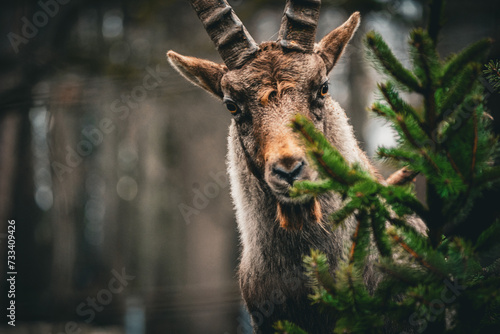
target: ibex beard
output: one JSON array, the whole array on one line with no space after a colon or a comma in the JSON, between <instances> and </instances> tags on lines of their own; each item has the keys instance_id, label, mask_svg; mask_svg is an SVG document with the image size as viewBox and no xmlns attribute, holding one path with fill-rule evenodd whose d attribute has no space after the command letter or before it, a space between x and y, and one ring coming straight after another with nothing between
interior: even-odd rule
<instances>
[{"instance_id":1,"label":"ibex beard","mask_svg":"<svg viewBox=\"0 0 500 334\"><path fill-rule=\"evenodd\" d=\"M331 316L320 313L308 300L309 288L304 280L292 289L282 278L297 272L302 266L302 258L311 248L318 249L328 255L332 272L343 255L354 225L351 220L342 228L331 232L322 225L328 223L328 215L340 206L341 199L335 195L290 197L290 189L294 182L305 180L313 181L318 179L318 174L308 161L305 149L289 125L295 114L302 114L312 120L314 124L349 162L359 164L376 175L375 170L359 147L344 111L328 94L328 76L359 25L360 15L356 12L342 25L325 36L318 44L314 44L320 1L287 1L277 42L255 43L225 0L193 0L192 4L223 59L225 64L180 55L172 51L168 52L169 62L188 80L204 89L222 101L232 116L228 140L228 170L231 182L231 189L242 246L242 252L239 272L242 294L252 319L255 332L273 332L273 323L278 320L291 320L312 333L332 332L334 320ZM284 302L265 317L256 316L260 306L269 302L269 296L278 292L284 296Z\"/></svg>"}]
</instances>

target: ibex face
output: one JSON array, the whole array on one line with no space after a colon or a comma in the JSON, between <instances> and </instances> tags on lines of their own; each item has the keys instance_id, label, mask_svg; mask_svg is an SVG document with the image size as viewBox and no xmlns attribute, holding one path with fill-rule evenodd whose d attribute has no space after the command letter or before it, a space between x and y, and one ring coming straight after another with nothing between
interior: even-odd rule
<instances>
[{"instance_id":1,"label":"ibex face","mask_svg":"<svg viewBox=\"0 0 500 334\"><path fill-rule=\"evenodd\" d=\"M220 81L225 105L233 115L240 137L257 171L280 202L290 202L289 189L295 180L314 179L315 173L308 165L304 150L289 126L293 116L299 112L320 122L323 115L323 109L328 89L326 70L322 60L317 54L307 54L295 52L283 52L282 48L274 42L260 45L260 50L254 59L242 68L228 72Z\"/></svg>"},{"instance_id":2,"label":"ibex face","mask_svg":"<svg viewBox=\"0 0 500 334\"><path fill-rule=\"evenodd\" d=\"M311 201L307 198L293 199L289 198L289 189L295 180L315 180L316 174L307 162L305 151L289 126L291 119L295 114L300 113L312 119L319 130L323 130L326 113L331 110L331 99L328 94L328 76L359 24L359 13L355 13L341 26L329 33L318 44L314 44L320 1L287 1L277 42L266 42L257 46L225 0L207 1L191 1L194 7L227 66L195 58L182 56L172 51L168 52L169 60L174 67L191 82L201 87L221 100L232 115L249 170L276 196L278 207L277 217L283 227L287 227L287 221L281 206L299 201ZM312 202L312 216L318 220L322 217L318 202Z\"/></svg>"}]
</instances>

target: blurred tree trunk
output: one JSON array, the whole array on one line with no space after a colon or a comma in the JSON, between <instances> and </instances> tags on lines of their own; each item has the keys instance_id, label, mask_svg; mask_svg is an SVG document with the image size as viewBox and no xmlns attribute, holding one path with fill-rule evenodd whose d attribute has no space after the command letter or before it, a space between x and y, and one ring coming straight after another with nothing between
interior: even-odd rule
<instances>
[{"instance_id":1,"label":"blurred tree trunk","mask_svg":"<svg viewBox=\"0 0 500 334\"><path fill-rule=\"evenodd\" d=\"M20 115L16 113L11 112L4 114L0 121L0 200L0 260L0 272L7 273L7 261L3 260L7 258L7 230L8 220L13 219L12 215L13 196L13 190L16 185L14 182L15 180L17 160L16 150L20 127ZM6 294L0 295L0 305L6 305ZM5 281L5 277L2 276L2 281Z\"/></svg>"},{"instance_id":2,"label":"blurred tree trunk","mask_svg":"<svg viewBox=\"0 0 500 334\"><path fill-rule=\"evenodd\" d=\"M365 141L363 137L363 128L366 123L367 117L366 107L367 103L367 95L365 89L361 89L366 85L367 78L363 60L363 54L357 49L355 50L351 50L349 54L348 69L348 91L350 92L349 101L349 106L346 111L353 127L354 128L356 137L360 143L362 149L366 150ZM362 43L358 40L360 45Z\"/></svg>"},{"instance_id":3,"label":"blurred tree trunk","mask_svg":"<svg viewBox=\"0 0 500 334\"><path fill-rule=\"evenodd\" d=\"M72 101L62 101L54 101L50 109L51 119L49 136L50 140L49 144L51 157L54 201L50 219L52 234L52 258L50 272L51 277L49 289L55 312L68 312L67 301L72 292L74 277L74 267L78 245L76 237L77 225L77 217L81 217L81 210L78 206L82 199L83 178L83 164L74 157L82 158L74 153L70 159L69 149L76 153L79 131L79 123L75 113L70 107ZM71 99L71 92L65 90L64 86L71 86L71 83L65 82L55 88L54 96L59 97L63 96L67 99ZM55 163L64 165L64 172L58 169L58 174L54 172ZM75 97L75 102L79 99Z\"/></svg>"},{"instance_id":4,"label":"blurred tree trunk","mask_svg":"<svg viewBox=\"0 0 500 334\"><path fill-rule=\"evenodd\" d=\"M11 191L12 204L7 218L16 219L16 269L18 273L16 281L16 305L20 305L18 312L29 318L35 314L39 307L40 289L46 281L41 273L46 270L43 258L38 261L32 261L40 255L40 246L37 241L36 228L41 216L41 211L36 204L34 198L33 165L31 126L27 104L26 109L19 112L19 119L14 157L15 171L12 177L15 185Z\"/></svg>"}]
</instances>

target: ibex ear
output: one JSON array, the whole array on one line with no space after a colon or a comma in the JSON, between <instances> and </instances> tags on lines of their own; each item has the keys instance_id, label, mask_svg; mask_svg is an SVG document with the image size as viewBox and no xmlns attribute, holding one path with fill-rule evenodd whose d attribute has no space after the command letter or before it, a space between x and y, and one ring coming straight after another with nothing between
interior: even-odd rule
<instances>
[{"instance_id":1,"label":"ibex ear","mask_svg":"<svg viewBox=\"0 0 500 334\"><path fill-rule=\"evenodd\" d=\"M188 80L194 84L204 89L218 98L222 100L223 96L221 88L221 80L223 76L227 71L227 67L210 61L181 55L170 50L167 54L170 64L181 74Z\"/></svg>"},{"instance_id":2,"label":"ibex ear","mask_svg":"<svg viewBox=\"0 0 500 334\"><path fill-rule=\"evenodd\" d=\"M360 13L355 11L345 23L332 31L322 39L316 47L315 52L319 54L323 59L328 73L330 72L342 54L345 48L359 26L360 22Z\"/></svg>"}]
</instances>

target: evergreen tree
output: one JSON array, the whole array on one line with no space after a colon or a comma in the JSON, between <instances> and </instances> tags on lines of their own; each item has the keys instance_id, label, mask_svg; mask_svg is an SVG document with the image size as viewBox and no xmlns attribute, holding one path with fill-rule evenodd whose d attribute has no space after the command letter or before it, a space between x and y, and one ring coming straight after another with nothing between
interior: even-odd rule
<instances>
[{"instance_id":1,"label":"evergreen tree","mask_svg":"<svg viewBox=\"0 0 500 334\"><path fill-rule=\"evenodd\" d=\"M484 195L495 196L500 207L500 167L495 162L500 152L500 142L490 128L491 118L486 110L484 89L479 80L483 60L491 43L489 39L481 40L443 61L436 50L444 5L442 0L433 0L427 28L412 31L409 39L412 68L408 69L401 64L378 33L369 31L365 39L366 49L377 68L387 75L388 81L378 85L382 99L372 105L371 111L391 124L398 136L397 147L379 148L378 154L382 159L401 167L405 177L411 179L418 173L426 179L426 200L422 203L415 196L412 185L385 185L355 164L351 166L306 117L297 115L292 126L303 138L310 156L321 176L321 181L296 182L291 195L309 194L315 196L332 191L339 193L344 200L342 207L330 216L334 227L341 225L348 217L354 216L357 224L347 258L341 260L332 278L329 271L326 255L314 250L303 260L313 288L311 302L323 305L323 312L330 312L337 318L336 333L377 333L386 331L388 323L398 324L410 332L453 333L495 333L500 327L500 211L495 205L481 206ZM376 267L383 275L375 291L369 291L361 277L373 243L379 256ZM486 77L496 89L500 88L499 63L491 61L485 69ZM291 322L283 321L275 324L279 333L306 333ZM410 105L402 96L402 92L420 94L422 107ZM419 217L427 226L427 235L420 234L408 221Z\"/></svg>"}]
</instances>

